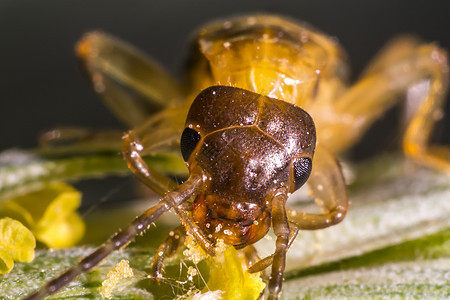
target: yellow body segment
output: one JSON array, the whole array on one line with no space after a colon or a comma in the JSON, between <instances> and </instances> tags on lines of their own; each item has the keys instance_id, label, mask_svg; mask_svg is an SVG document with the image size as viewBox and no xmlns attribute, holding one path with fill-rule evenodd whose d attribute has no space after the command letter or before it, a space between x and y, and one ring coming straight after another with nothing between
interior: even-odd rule
<instances>
[{"instance_id":1,"label":"yellow body segment","mask_svg":"<svg viewBox=\"0 0 450 300\"><path fill-rule=\"evenodd\" d=\"M315 31L285 19L274 16L256 15L213 23L199 31L196 41L199 53L193 54L198 56L199 64L193 67L201 68L208 65L203 72L193 71L194 77L189 87L194 94L212 85L227 85L241 88L291 103L306 109L318 97L325 98L325 94L318 96L319 86L325 86L330 93L340 89L346 79L346 66L343 61L343 53L337 43ZM339 72L341 76L335 76Z\"/></svg>"}]
</instances>

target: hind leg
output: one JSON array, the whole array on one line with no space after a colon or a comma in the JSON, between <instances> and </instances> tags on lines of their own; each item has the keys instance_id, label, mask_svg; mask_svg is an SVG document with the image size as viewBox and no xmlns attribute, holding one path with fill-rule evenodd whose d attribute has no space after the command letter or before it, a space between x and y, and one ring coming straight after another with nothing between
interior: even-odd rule
<instances>
[{"instance_id":1,"label":"hind leg","mask_svg":"<svg viewBox=\"0 0 450 300\"><path fill-rule=\"evenodd\" d=\"M323 139L327 146L336 144L335 152L344 150L353 144L378 117L402 98L407 100L406 129L403 138L403 149L406 155L419 163L450 172L450 151L449 147L430 145L430 136L437 120L443 116L443 106L447 94L449 77L449 69L447 53L433 44L421 44L418 40L408 37L404 37L393 41L369 67L363 77L339 99L335 102L334 109L339 119L347 120L347 124L342 124L341 128L334 131L329 125L324 126L329 130L333 131L334 141L330 134L330 140ZM336 141L338 136L341 141Z\"/></svg>"}]
</instances>

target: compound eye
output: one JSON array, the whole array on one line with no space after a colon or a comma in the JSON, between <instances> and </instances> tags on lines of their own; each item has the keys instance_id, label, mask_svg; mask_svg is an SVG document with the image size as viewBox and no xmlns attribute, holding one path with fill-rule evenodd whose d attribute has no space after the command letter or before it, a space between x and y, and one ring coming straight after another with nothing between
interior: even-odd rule
<instances>
[{"instance_id":1,"label":"compound eye","mask_svg":"<svg viewBox=\"0 0 450 300\"><path fill-rule=\"evenodd\" d=\"M194 150L201 137L199 133L191 128L187 127L183 132L181 136L180 146L182 155L184 160L186 162Z\"/></svg>"},{"instance_id":2,"label":"compound eye","mask_svg":"<svg viewBox=\"0 0 450 300\"><path fill-rule=\"evenodd\" d=\"M299 189L306 182L310 175L312 167L312 163L311 159L307 158L298 158L298 159L294 161L293 165L294 171L294 186L295 190Z\"/></svg>"}]
</instances>

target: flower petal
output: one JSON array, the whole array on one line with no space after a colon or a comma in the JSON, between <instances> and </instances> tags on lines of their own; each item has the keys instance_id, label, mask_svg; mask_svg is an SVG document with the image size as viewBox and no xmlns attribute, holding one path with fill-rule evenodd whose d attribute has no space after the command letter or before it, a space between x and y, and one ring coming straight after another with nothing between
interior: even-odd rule
<instances>
[{"instance_id":1,"label":"flower petal","mask_svg":"<svg viewBox=\"0 0 450 300\"><path fill-rule=\"evenodd\" d=\"M0 219L0 257L1 261L0 266L0 273L7 273L13 268L13 260L21 262L31 262L34 258L34 249L36 245L36 241L31 231L18 221L17 221L7 217Z\"/></svg>"}]
</instances>

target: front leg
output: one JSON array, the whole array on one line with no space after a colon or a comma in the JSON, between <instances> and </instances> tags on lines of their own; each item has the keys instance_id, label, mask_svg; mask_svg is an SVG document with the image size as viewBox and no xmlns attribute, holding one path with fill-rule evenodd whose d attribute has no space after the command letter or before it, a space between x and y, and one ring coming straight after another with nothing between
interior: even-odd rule
<instances>
[{"instance_id":1,"label":"front leg","mask_svg":"<svg viewBox=\"0 0 450 300\"><path fill-rule=\"evenodd\" d=\"M271 265L272 265L274 257L274 253L262 259L256 259L254 263L252 260L248 270L249 273L255 273L260 272L264 270ZM289 221L289 228L290 230L288 244L288 248L290 248L293 242L296 238L298 234L299 230L299 227L294 223ZM244 248L246 249L250 247L253 247L253 252L257 250L251 245Z\"/></svg>"},{"instance_id":2,"label":"front leg","mask_svg":"<svg viewBox=\"0 0 450 300\"><path fill-rule=\"evenodd\" d=\"M252 273L262 271L272 263L272 271L269 283L269 299L278 299L281 289L286 256L286 252L294 240L298 233L299 229L321 229L339 223L345 216L349 206L344 178L338 163L332 154L322 147L317 146L314 158L312 173L308 182L311 189L316 197L316 201L323 206L327 211L323 214L312 214L300 212L293 210L286 210L285 205L287 198L287 193L282 191L276 194L272 202L272 221L274 233L277 237L275 253L259 261L250 267L248 271Z\"/></svg>"},{"instance_id":3,"label":"front leg","mask_svg":"<svg viewBox=\"0 0 450 300\"><path fill-rule=\"evenodd\" d=\"M277 192L272 201L272 222L274 233L277 237L276 244L276 249L273 258L272 269L269 281L269 299L278 299L281 292L284 269L285 269L286 253L288 249L290 231L285 206L287 198L287 190L283 188Z\"/></svg>"},{"instance_id":4,"label":"front leg","mask_svg":"<svg viewBox=\"0 0 450 300\"><path fill-rule=\"evenodd\" d=\"M179 142L182 131L184 127L184 120L189 108L186 104L172 108L168 108L152 116L148 120L127 133L123 138L122 150L124 158L130 170L146 185L160 195L164 195L169 191L174 189L177 185L172 179L147 164L143 158L148 155L149 156L161 153L179 153ZM184 169L184 163L181 163L181 155L177 164L183 164ZM164 170L170 174L171 170Z\"/></svg>"},{"instance_id":5,"label":"front leg","mask_svg":"<svg viewBox=\"0 0 450 300\"><path fill-rule=\"evenodd\" d=\"M147 132L149 126L138 127L131 131L124 137L123 146L123 155L127 163L130 170L139 178L141 182L148 186L154 191L162 195L171 193L168 192L178 187L176 183L168 177L150 166L145 162L142 156L153 150L166 145L164 143L154 145L154 139L150 139L142 133ZM190 206L185 203L181 203L172 207L173 210L178 217L189 235L193 236L200 246L210 255L215 255L214 244L206 236L199 226L195 222L190 211ZM202 169L196 169L191 171L191 177L204 177ZM168 137L168 141L172 140L174 135L172 134ZM206 188L203 181L202 189ZM168 128L173 131L175 128ZM154 133L159 135L159 132ZM143 146L148 144L148 147Z\"/></svg>"},{"instance_id":6,"label":"front leg","mask_svg":"<svg viewBox=\"0 0 450 300\"><path fill-rule=\"evenodd\" d=\"M166 239L158 248L155 254L152 266L152 275L153 280L159 281L163 276L163 272L164 262L166 258L168 258L177 253L178 250L184 243L186 235L186 229L181 225L171 231L169 235Z\"/></svg>"}]
</instances>

